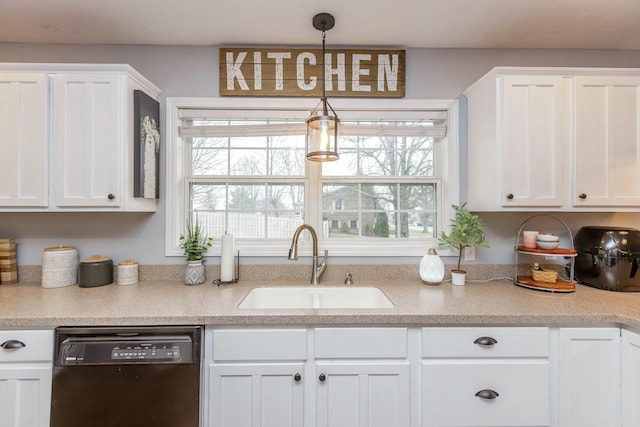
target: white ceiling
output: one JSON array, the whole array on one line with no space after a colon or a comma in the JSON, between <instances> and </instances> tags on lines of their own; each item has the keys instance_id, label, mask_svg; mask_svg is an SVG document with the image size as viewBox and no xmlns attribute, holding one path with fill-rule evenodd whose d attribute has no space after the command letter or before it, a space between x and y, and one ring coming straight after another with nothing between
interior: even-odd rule
<instances>
[{"instance_id":1,"label":"white ceiling","mask_svg":"<svg viewBox=\"0 0 640 427\"><path fill-rule=\"evenodd\" d=\"M327 46L344 46L446 48L566 48L589 49L640 49L640 0L313 0L0 0L0 42L96 44L225 45L319 45L321 37L311 24L312 17L321 11L335 15L336 27L326 33Z\"/></svg>"}]
</instances>

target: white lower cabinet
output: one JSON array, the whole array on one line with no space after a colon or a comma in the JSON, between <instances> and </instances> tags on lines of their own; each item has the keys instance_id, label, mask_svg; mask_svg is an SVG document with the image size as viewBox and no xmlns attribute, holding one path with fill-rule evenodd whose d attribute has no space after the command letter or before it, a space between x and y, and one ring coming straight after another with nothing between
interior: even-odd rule
<instances>
[{"instance_id":1,"label":"white lower cabinet","mask_svg":"<svg viewBox=\"0 0 640 427\"><path fill-rule=\"evenodd\" d=\"M0 331L0 427L49 427L52 373L53 331Z\"/></svg>"},{"instance_id":2,"label":"white lower cabinet","mask_svg":"<svg viewBox=\"0 0 640 427\"><path fill-rule=\"evenodd\" d=\"M271 427L291 427L303 425L303 400L304 396L301 378L303 370L303 363L246 363L244 364L215 364L211 365L210 394L213 398L210 402L211 406L210 426L223 426L246 427L254 426Z\"/></svg>"},{"instance_id":3,"label":"white lower cabinet","mask_svg":"<svg viewBox=\"0 0 640 427\"><path fill-rule=\"evenodd\" d=\"M370 328L318 328L314 330L314 354L317 383L313 387L316 394L316 422L313 426L322 427L411 427L411 368L408 359L408 349L407 328Z\"/></svg>"},{"instance_id":4,"label":"white lower cabinet","mask_svg":"<svg viewBox=\"0 0 640 427\"><path fill-rule=\"evenodd\" d=\"M208 404L207 425L211 427L294 427L303 425L304 415L304 396L306 377L304 367L307 356L307 329L273 329L216 329L207 331L205 357L209 366L207 398Z\"/></svg>"},{"instance_id":5,"label":"white lower cabinet","mask_svg":"<svg viewBox=\"0 0 640 427\"><path fill-rule=\"evenodd\" d=\"M211 427L577 427L640 427L640 335L614 327L591 328L501 327L371 327L207 328L206 350L205 425ZM0 404L8 398L0 390Z\"/></svg>"},{"instance_id":6,"label":"white lower cabinet","mask_svg":"<svg viewBox=\"0 0 640 427\"><path fill-rule=\"evenodd\" d=\"M393 427L410 426L411 415L410 366L406 363L358 363L318 363L316 372L318 378L316 406L317 427Z\"/></svg>"},{"instance_id":7,"label":"white lower cabinet","mask_svg":"<svg viewBox=\"0 0 640 427\"><path fill-rule=\"evenodd\" d=\"M215 427L411 427L411 367L407 357L407 328L311 328L307 329L215 329L207 331L208 342L204 357L208 360L206 426Z\"/></svg>"},{"instance_id":8,"label":"white lower cabinet","mask_svg":"<svg viewBox=\"0 0 640 427\"><path fill-rule=\"evenodd\" d=\"M422 427L470 427L549 426L551 421L550 410L551 395L550 390L549 334L548 328L484 328L480 327L446 328L435 327L422 329L421 354L421 402Z\"/></svg>"},{"instance_id":9,"label":"white lower cabinet","mask_svg":"<svg viewBox=\"0 0 640 427\"><path fill-rule=\"evenodd\" d=\"M560 328L559 333L558 350L559 354L558 377L558 427L598 427L609 426L613 427L621 425L620 353L620 328Z\"/></svg>"},{"instance_id":10,"label":"white lower cabinet","mask_svg":"<svg viewBox=\"0 0 640 427\"><path fill-rule=\"evenodd\" d=\"M640 426L640 335L626 330L622 330L621 343L622 347L621 362L622 396L622 423L623 427L635 427Z\"/></svg>"}]
</instances>

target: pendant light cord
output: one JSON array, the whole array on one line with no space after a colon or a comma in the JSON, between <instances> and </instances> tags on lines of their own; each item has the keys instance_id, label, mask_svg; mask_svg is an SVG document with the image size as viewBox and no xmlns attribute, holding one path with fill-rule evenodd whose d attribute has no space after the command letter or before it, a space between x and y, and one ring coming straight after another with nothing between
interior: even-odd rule
<instances>
[{"instance_id":1,"label":"pendant light cord","mask_svg":"<svg viewBox=\"0 0 640 427\"><path fill-rule=\"evenodd\" d=\"M322 66L322 93L323 111L323 115L326 116L328 115L326 93L325 84L326 86L325 73L325 41L326 33L324 29L322 32L322 62L321 60Z\"/></svg>"}]
</instances>

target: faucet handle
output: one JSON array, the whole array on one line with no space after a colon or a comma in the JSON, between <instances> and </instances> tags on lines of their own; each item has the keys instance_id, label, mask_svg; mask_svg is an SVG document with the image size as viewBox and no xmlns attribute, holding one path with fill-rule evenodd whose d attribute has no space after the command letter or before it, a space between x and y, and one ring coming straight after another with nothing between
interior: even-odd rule
<instances>
[{"instance_id":1,"label":"faucet handle","mask_svg":"<svg viewBox=\"0 0 640 427\"><path fill-rule=\"evenodd\" d=\"M348 286L352 285L353 284L352 275L351 273L346 273L345 279L344 283Z\"/></svg>"}]
</instances>

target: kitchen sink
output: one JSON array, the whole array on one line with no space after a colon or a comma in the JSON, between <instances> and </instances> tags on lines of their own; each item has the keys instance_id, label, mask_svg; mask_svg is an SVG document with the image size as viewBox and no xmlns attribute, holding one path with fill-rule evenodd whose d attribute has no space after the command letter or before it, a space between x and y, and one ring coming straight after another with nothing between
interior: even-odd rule
<instances>
[{"instance_id":1,"label":"kitchen sink","mask_svg":"<svg viewBox=\"0 0 640 427\"><path fill-rule=\"evenodd\" d=\"M300 285L302 286L278 287L258 287L251 290L239 305L240 309L366 309L389 308L395 306L380 289L373 287L349 287L345 286L337 287Z\"/></svg>"}]
</instances>

